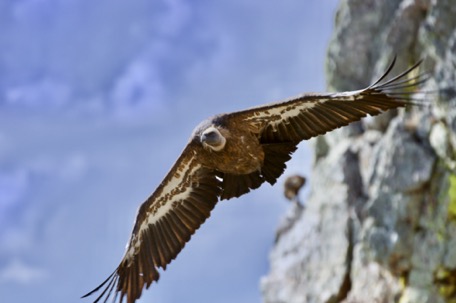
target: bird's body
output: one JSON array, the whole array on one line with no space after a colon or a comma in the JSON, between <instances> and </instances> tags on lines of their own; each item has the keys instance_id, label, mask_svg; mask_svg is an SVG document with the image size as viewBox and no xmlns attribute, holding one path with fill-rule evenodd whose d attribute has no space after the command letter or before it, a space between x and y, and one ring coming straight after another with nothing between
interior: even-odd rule
<instances>
[{"instance_id":1,"label":"bird's body","mask_svg":"<svg viewBox=\"0 0 456 303\"><path fill-rule=\"evenodd\" d=\"M200 163L207 167L213 167L217 170L224 173L239 174L248 174L260 169L264 159L264 152L256 134L249 129L239 128L234 125L236 123L227 115L219 115L208 119L203 122L202 127L198 126L193 133L190 144L192 144L197 152ZM218 151L214 151L211 149L206 149L199 143L202 132L211 127L216 128L226 140L226 144L222 150Z\"/></svg>"},{"instance_id":2,"label":"bird's body","mask_svg":"<svg viewBox=\"0 0 456 303\"><path fill-rule=\"evenodd\" d=\"M284 196L289 200L299 205L300 205L298 193L305 184L306 182L306 178L302 176L298 175L292 175L287 178L284 184Z\"/></svg>"},{"instance_id":3,"label":"bird's body","mask_svg":"<svg viewBox=\"0 0 456 303\"><path fill-rule=\"evenodd\" d=\"M117 268L101 285L85 296L101 291L95 302L105 297L105 302L113 292L120 297L121 303L125 297L128 303L134 303L141 295L144 287L148 288L153 282L159 279L158 268L165 268L179 253L199 226L210 216L210 212L218 201L240 196L258 187L265 182L273 184L283 172L291 155L296 150L298 142L317 136L359 120L368 114L375 115L387 110L414 103L409 91L425 80L422 75L408 78L409 74L418 67L418 63L391 80L380 83L391 70L395 61L377 82L365 89L356 91L328 94L307 94L281 102L260 106L242 111L215 116L203 122L195 128L187 145L165 178L149 198L140 206L129 243L125 255Z\"/></svg>"}]
</instances>

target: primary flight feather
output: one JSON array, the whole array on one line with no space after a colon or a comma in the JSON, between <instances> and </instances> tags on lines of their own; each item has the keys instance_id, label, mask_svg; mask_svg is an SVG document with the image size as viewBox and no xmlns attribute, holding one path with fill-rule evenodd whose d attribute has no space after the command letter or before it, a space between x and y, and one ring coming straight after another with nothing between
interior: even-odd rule
<instances>
[{"instance_id":1,"label":"primary flight feather","mask_svg":"<svg viewBox=\"0 0 456 303\"><path fill-rule=\"evenodd\" d=\"M307 94L281 102L270 104L232 113L218 115L204 121L194 129L189 142L176 162L153 194L140 206L129 243L124 256L117 268L103 283L84 297L100 292L94 303L104 298L105 303L113 294L113 301L126 299L128 303L134 303L141 295L143 290L159 279L159 267L164 269L178 254L189 240L191 236L210 215L211 211L219 200L238 197L258 187L265 182L273 184L283 172L291 155L296 150L298 142L317 136L359 120L367 115L375 116L387 110L416 103L411 94L418 85L427 79L424 75L408 77L419 66L419 62L397 76L387 81L383 81L394 66L395 59L385 73L377 82L362 90L337 93L315 94Z\"/></svg>"}]
</instances>

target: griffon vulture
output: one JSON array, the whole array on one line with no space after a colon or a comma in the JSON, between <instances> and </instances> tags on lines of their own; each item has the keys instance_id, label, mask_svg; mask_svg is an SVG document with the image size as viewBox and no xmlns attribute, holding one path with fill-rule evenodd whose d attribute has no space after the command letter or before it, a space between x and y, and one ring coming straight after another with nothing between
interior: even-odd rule
<instances>
[{"instance_id":1,"label":"griffon vulture","mask_svg":"<svg viewBox=\"0 0 456 303\"><path fill-rule=\"evenodd\" d=\"M131 236L124 256L115 271L99 286L84 297L100 292L95 302L115 294L113 299L133 303L141 296L143 290L159 279L159 268L164 269L179 253L190 239L192 235L209 216L217 201L241 196L258 187L265 182L274 184L285 168L288 161L300 142L360 120L368 114L374 116L388 110L416 103L412 91L427 78L423 75L410 76L419 67L419 62L390 80L384 80L394 66L395 59L380 79L368 87L360 90L336 93L306 94L283 101L252 108L236 112L216 115L200 123L193 132L187 145L169 172L155 191L139 208Z\"/></svg>"}]
</instances>

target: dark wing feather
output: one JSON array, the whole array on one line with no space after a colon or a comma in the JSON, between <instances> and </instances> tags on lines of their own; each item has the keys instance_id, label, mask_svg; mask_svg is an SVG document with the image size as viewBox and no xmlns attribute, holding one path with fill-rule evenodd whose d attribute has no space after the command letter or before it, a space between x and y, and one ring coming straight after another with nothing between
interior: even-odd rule
<instances>
[{"instance_id":1,"label":"dark wing feather","mask_svg":"<svg viewBox=\"0 0 456 303\"><path fill-rule=\"evenodd\" d=\"M265 155L264 162L262 168L262 175L267 182L271 184L271 185L275 183L277 179L281 176L284 171L286 167L286 162L291 159L291 154L295 151L297 147L295 143L287 143L263 144Z\"/></svg>"},{"instance_id":2,"label":"dark wing feather","mask_svg":"<svg viewBox=\"0 0 456 303\"><path fill-rule=\"evenodd\" d=\"M246 175L238 175L223 173L219 173L219 175L222 179L222 188L221 199L229 199L234 197L238 197L248 192L261 186L266 181L271 184L275 183L278 177L282 174L286 167L286 162L291 159L291 155L296 149L296 143L276 143L274 144L263 144L263 148L265 155L264 162L261 171L256 171Z\"/></svg>"},{"instance_id":3,"label":"dark wing feather","mask_svg":"<svg viewBox=\"0 0 456 303\"><path fill-rule=\"evenodd\" d=\"M405 106L409 104L416 104L411 94L420 84L427 80L426 75L420 75L413 77L409 77L412 72L416 70L421 62L417 63L402 73L389 80L383 81L394 67L395 59L385 73L372 85L362 90L328 94L309 94L281 102L258 107L225 115L225 119L231 119L233 123L247 127L254 133L256 133L265 153L264 161L261 171L243 176L235 176L227 175L223 176L223 186L222 199L237 197L258 187L265 181L271 184L275 183L278 177L282 174L298 143L304 140L317 136L359 120L368 114L374 116L387 110Z\"/></svg>"},{"instance_id":4,"label":"dark wing feather","mask_svg":"<svg viewBox=\"0 0 456 303\"><path fill-rule=\"evenodd\" d=\"M264 181L264 180L259 171L252 172L253 173L245 175L237 175L225 173L220 174L223 181L222 185L223 191L222 189L221 199L229 199L240 196L249 192L250 190L258 188Z\"/></svg>"},{"instance_id":5,"label":"dark wing feather","mask_svg":"<svg viewBox=\"0 0 456 303\"><path fill-rule=\"evenodd\" d=\"M394 65L395 59L382 77L369 87L361 90L327 94L307 94L286 101L258 107L243 111L230 114L231 118L247 122L254 128L256 128L262 143L299 142L317 136L359 120L367 115L375 116L387 110L405 106L409 104L416 104L416 100L411 95L416 88L428 78L424 74L412 77L408 76L417 69L421 61L417 63L399 75L387 81L383 81L391 71Z\"/></svg>"},{"instance_id":6,"label":"dark wing feather","mask_svg":"<svg viewBox=\"0 0 456 303\"><path fill-rule=\"evenodd\" d=\"M124 257L116 270L98 287L83 297L91 295L96 292L101 291L95 302L103 299L107 300L113 291L118 295L121 303L125 297L128 303L132 303L140 297L144 287L148 288L153 282L159 279L159 268L165 268L175 258L189 240L191 236L210 215L211 211L217 202L221 192L221 182L214 172L201 166L191 147L187 147L166 177L149 199L143 203L139 209L131 238Z\"/></svg>"}]
</instances>

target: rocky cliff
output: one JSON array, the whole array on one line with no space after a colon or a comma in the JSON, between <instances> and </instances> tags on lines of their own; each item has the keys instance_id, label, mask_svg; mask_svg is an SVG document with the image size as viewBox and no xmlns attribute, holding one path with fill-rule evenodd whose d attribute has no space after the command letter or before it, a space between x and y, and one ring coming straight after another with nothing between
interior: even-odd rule
<instances>
[{"instance_id":1,"label":"rocky cliff","mask_svg":"<svg viewBox=\"0 0 456 303\"><path fill-rule=\"evenodd\" d=\"M311 192L305 200L306 208L297 215L289 228L280 233L270 256L270 273L262 278L261 285L264 301L268 303L321 302L405 302L422 303L456 302L456 47L456 2L452 0L342 0L337 13L333 38L329 46L327 62L327 75L329 90L336 91L357 89L368 85L384 71L388 63L397 55L396 73L423 57L421 72L429 71L430 79L422 90L431 92L425 97L429 105L390 113L352 125L318 138L314 141L315 155L313 170L310 179Z\"/></svg>"}]
</instances>

